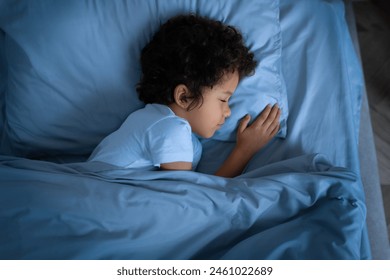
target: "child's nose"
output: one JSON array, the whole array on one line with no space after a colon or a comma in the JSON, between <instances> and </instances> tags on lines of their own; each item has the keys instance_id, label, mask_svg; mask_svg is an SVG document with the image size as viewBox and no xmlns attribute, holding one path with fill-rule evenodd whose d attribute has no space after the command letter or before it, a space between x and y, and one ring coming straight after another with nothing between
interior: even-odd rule
<instances>
[{"instance_id":1,"label":"child's nose","mask_svg":"<svg viewBox=\"0 0 390 280\"><path fill-rule=\"evenodd\" d=\"M225 118L226 118L230 117L231 113L231 110L228 104L225 108L224 114Z\"/></svg>"}]
</instances>

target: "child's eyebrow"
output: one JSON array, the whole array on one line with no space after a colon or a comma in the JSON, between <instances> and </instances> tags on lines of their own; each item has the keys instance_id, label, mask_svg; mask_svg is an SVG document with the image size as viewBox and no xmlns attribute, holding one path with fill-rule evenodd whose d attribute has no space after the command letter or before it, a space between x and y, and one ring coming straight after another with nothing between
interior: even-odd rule
<instances>
[{"instance_id":1,"label":"child's eyebrow","mask_svg":"<svg viewBox=\"0 0 390 280\"><path fill-rule=\"evenodd\" d=\"M234 94L230 91L226 91L222 93L232 96Z\"/></svg>"}]
</instances>

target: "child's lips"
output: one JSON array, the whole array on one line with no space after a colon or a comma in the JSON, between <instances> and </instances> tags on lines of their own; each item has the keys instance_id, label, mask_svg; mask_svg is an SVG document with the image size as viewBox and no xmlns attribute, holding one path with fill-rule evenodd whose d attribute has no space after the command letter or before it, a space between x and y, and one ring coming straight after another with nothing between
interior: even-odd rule
<instances>
[{"instance_id":1,"label":"child's lips","mask_svg":"<svg viewBox=\"0 0 390 280\"><path fill-rule=\"evenodd\" d=\"M220 123L217 124L217 129L219 129L224 125L225 121L225 119L222 119Z\"/></svg>"}]
</instances>

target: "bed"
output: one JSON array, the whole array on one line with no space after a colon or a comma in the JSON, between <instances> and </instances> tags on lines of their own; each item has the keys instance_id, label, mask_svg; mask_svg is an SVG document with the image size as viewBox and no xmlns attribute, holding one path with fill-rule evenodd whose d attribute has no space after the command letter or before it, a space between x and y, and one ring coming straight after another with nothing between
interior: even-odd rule
<instances>
[{"instance_id":1,"label":"bed","mask_svg":"<svg viewBox=\"0 0 390 280\"><path fill-rule=\"evenodd\" d=\"M370 209L371 205L378 206L378 192L375 178L366 175L366 168L376 168L364 154L371 153L372 135L360 132L369 125L361 66L346 19L346 7L341 0L241 0L145 1L38 0L34 1L1 1L0 6L0 103L1 107L0 180L0 259L360 259L385 258L388 248L383 243L385 236L380 220L384 211ZM198 13L238 27L260 63L255 75L242 81L231 100L232 115L221 129L210 139L202 139L203 153L197 172L183 171L151 171L135 172L99 162L86 162L87 158L99 141L118 127L130 113L143 106L134 89L140 75L138 59L142 48L161 24L170 17L182 13ZM234 137L238 122L247 111L255 117L268 103L277 103L282 108L281 129L277 136L250 161L242 175L230 180L211 175L226 157L234 145Z\"/></svg>"}]
</instances>

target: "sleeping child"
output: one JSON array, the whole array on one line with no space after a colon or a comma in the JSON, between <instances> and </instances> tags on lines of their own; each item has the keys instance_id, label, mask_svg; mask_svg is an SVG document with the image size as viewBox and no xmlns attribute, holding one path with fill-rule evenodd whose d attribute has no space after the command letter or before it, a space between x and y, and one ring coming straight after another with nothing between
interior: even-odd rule
<instances>
[{"instance_id":1,"label":"sleeping child","mask_svg":"<svg viewBox=\"0 0 390 280\"><path fill-rule=\"evenodd\" d=\"M142 76L137 88L140 100L147 104L144 108L130 114L120 128L108 136L98 145L89 158L90 161L101 161L125 168L140 170L194 170L200 160L202 149L198 137L209 138L222 126L231 113L229 101L241 79L254 73L257 63L254 56L244 44L242 36L237 29L217 21L191 14L174 17L161 26L150 42L143 49L141 55ZM272 106L268 105L250 126L250 116L246 115L240 122L238 127L235 147L215 175L229 177L239 176L253 155L264 146L275 136L279 129L280 110L277 105Z\"/></svg>"}]
</instances>

